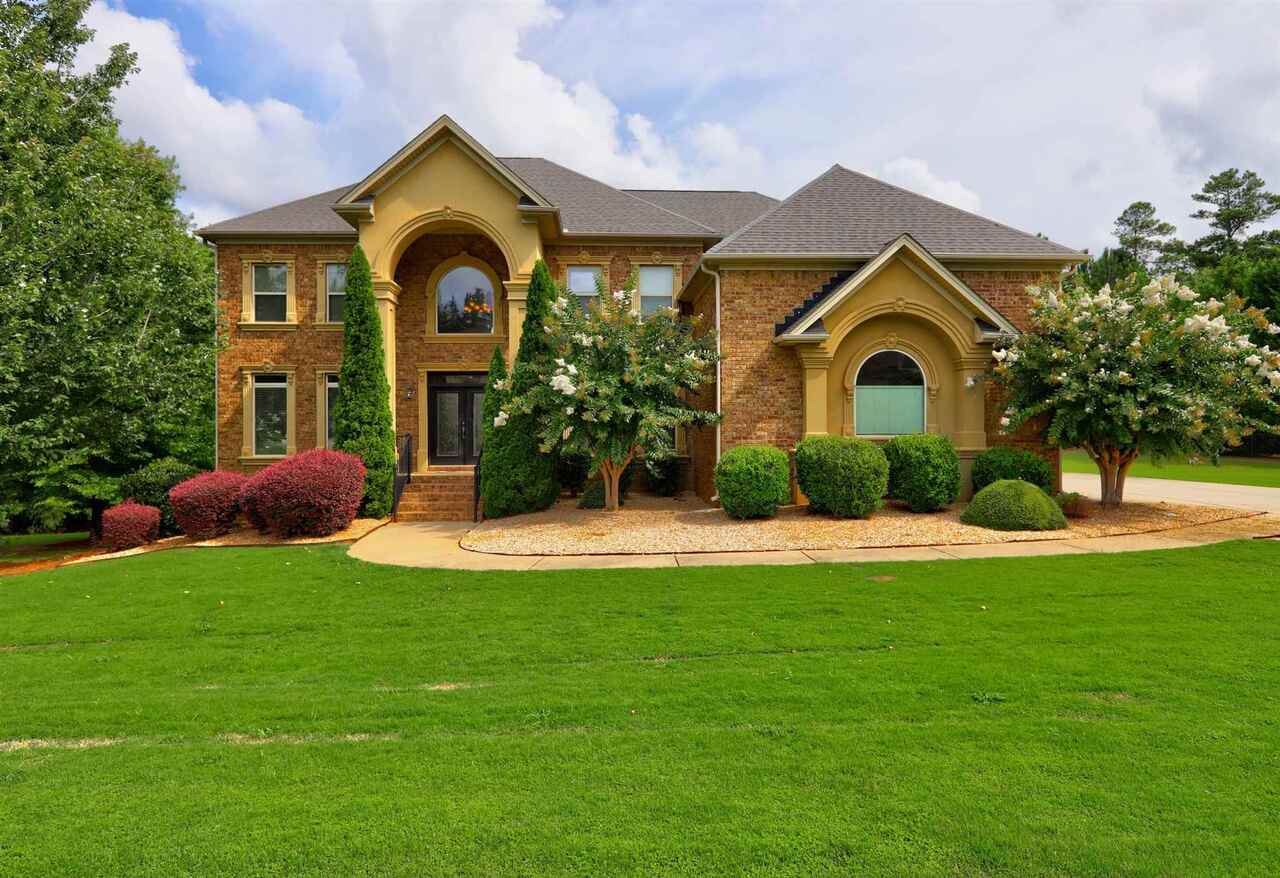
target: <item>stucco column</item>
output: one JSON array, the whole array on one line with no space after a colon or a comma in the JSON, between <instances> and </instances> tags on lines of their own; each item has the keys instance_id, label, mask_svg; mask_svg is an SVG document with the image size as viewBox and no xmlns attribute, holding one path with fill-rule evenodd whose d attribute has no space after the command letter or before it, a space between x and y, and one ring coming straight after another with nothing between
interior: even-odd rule
<instances>
[{"instance_id":1,"label":"stucco column","mask_svg":"<svg viewBox=\"0 0 1280 878\"><path fill-rule=\"evenodd\" d=\"M986 448L985 411L985 381L987 360L967 357L957 361L955 367L957 398L954 443L959 450L981 450Z\"/></svg>"},{"instance_id":2,"label":"stucco column","mask_svg":"<svg viewBox=\"0 0 1280 878\"><path fill-rule=\"evenodd\" d=\"M375 279L373 284L376 303L382 331L382 339L384 347L384 361L390 396L390 404L393 432L395 431L397 387L396 376L396 337L395 324L400 286L391 280Z\"/></svg>"},{"instance_id":3,"label":"stucco column","mask_svg":"<svg viewBox=\"0 0 1280 878\"><path fill-rule=\"evenodd\" d=\"M508 304L508 337L509 341L507 353L508 366L514 363L521 336L523 324L526 314L526 304L529 281L529 277L519 277L515 280L503 282Z\"/></svg>"},{"instance_id":4,"label":"stucco column","mask_svg":"<svg viewBox=\"0 0 1280 878\"><path fill-rule=\"evenodd\" d=\"M826 435L829 431L828 408L828 374L833 358L831 354L820 348L809 349L797 348L797 353L802 365L804 376L803 422L805 436Z\"/></svg>"}]
</instances>

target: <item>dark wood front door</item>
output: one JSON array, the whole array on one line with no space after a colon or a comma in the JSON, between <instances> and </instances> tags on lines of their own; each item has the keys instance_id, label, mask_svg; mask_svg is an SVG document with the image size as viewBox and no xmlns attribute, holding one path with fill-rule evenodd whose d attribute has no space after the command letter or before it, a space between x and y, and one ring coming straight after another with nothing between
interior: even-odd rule
<instances>
[{"instance_id":1,"label":"dark wood front door","mask_svg":"<svg viewBox=\"0 0 1280 878\"><path fill-rule=\"evenodd\" d=\"M474 464L481 449L483 432L482 413L486 374L482 373L433 373L428 377L428 463L438 465L459 465Z\"/></svg>"}]
</instances>

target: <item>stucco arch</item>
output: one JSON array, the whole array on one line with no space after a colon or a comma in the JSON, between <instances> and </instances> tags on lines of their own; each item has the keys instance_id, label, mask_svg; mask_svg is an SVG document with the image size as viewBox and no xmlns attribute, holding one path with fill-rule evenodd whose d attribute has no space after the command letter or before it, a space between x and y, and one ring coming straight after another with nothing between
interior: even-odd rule
<instances>
[{"instance_id":1,"label":"stucco arch","mask_svg":"<svg viewBox=\"0 0 1280 878\"><path fill-rule=\"evenodd\" d=\"M459 226L489 238L501 252L513 277L518 264L516 254L510 242L496 226L481 216L448 207L423 213L409 219L397 227L374 257L372 265L375 276L393 280L400 260L410 245L421 236L432 232L434 227L446 227L455 232Z\"/></svg>"}]
</instances>

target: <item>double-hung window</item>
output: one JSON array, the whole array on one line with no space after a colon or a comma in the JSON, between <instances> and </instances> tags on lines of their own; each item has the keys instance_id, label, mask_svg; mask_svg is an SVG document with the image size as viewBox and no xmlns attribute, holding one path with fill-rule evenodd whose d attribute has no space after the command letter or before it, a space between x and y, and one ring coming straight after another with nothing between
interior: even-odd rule
<instances>
[{"instance_id":1,"label":"double-hung window","mask_svg":"<svg viewBox=\"0 0 1280 878\"><path fill-rule=\"evenodd\" d=\"M256 322L286 322L288 312L288 266L283 263L258 263L253 266L252 277L253 303L253 317Z\"/></svg>"},{"instance_id":2,"label":"double-hung window","mask_svg":"<svg viewBox=\"0 0 1280 878\"><path fill-rule=\"evenodd\" d=\"M641 266L639 272L640 316L646 317L656 313L659 309L671 307L674 293L675 273L674 267L669 265Z\"/></svg>"},{"instance_id":3,"label":"double-hung window","mask_svg":"<svg viewBox=\"0 0 1280 878\"><path fill-rule=\"evenodd\" d=\"M325 267L326 307L325 317L327 321L337 323L343 321L347 275L347 265L340 263L328 263Z\"/></svg>"},{"instance_id":4,"label":"double-hung window","mask_svg":"<svg viewBox=\"0 0 1280 878\"><path fill-rule=\"evenodd\" d=\"M570 293L578 298L584 311L588 309L596 300L599 289L599 282L603 275L603 269L599 266L570 266L567 271L567 284Z\"/></svg>"},{"instance_id":5,"label":"double-hung window","mask_svg":"<svg viewBox=\"0 0 1280 878\"><path fill-rule=\"evenodd\" d=\"M325 395L326 430L325 435L325 446L331 450L334 446L334 411L337 401L339 385L339 375L335 373L328 373L325 377L324 389Z\"/></svg>"},{"instance_id":6,"label":"double-hung window","mask_svg":"<svg viewBox=\"0 0 1280 878\"><path fill-rule=\"evenodd\" d=\"M282 456L288 453L288 375L281 373L261 373L253 376L252 400L253 408L253 455L258 456Z\"/></svg>"}]
</instances>

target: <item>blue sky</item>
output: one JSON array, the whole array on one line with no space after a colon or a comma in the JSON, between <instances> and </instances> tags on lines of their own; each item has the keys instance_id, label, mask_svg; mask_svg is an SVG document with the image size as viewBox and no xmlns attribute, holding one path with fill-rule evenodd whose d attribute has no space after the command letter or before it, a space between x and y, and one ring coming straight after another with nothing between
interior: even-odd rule
<instances>
[{"instance_id":1,"label":"blue sky","mask_svg":"<svg viewBox=\"0 0 1280 878\"><path fill-rule=\"evenodd\" d=\"M1280 188L1280 4L1156 3L1102 6L1073 1L1015 4L798 2L552 2L548 0L373 0L97 0L88 17L99 35L81 59L91 64L111 42L130 42L142 68L117 100L124 129L177 156L187 187L183 205L204 223L357 180L443 111L447 112L499 155L543 155L616 185L755 189L782 197L837 162L1075 247L1106 246L1114 217L1133 199L1151 200L1185 237L1202 234L1189 197L1211 173L1233 165L1254 169Z\"/></svg>"}]
</instances>

